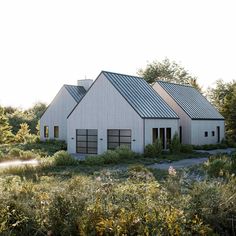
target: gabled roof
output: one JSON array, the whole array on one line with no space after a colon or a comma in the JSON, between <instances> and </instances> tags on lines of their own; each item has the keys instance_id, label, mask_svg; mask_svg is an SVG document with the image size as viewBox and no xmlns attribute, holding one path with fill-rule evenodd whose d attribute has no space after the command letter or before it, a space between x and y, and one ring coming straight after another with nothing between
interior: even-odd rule
<instances>
[{"instance_id":1,"label":"gabled roof","mask_svg":"<svg viewBox=\"0 0 236 236\"><path fill-rule=\"evenodd\" d=\"M157 81L157 82L175 101L185 112L191 119L200 120L223 120L224 118L208 100L198 91L194 88L188 85L183 85L166 82L161 81Z\"/></svg>"},{"instance_id":2,"label":"gabled roof","mask_svg":"<svg viewBox=\"0 0 236 236\"><path fill-rule=\"evenodd\" d=\"M74 99L77 103L81 100L81 99L86 93L86 91L83 86L68 85L64 85L64 86L69 93Z\"/></svg>"},{"instance_id":3,"label":"gabled roof","mask_svg":"<svg viewBox=\"0 0 236 236\"><path fill-rule=\"evenodd\" d=\"M86 89L85 91L84 87L80 86L70 85L63 85L63 86L58 93L54 98L50 104L48 105L46 109L42 114L40 118L41 119L51 105L54 100L57 96L63 87L65 87L65 88L72 97L75 100L77 104L76 105L78 104L80 100L81 100L86 93Z\"/></svg>"},{"instance_id":4,"label":"gabled roof","mask_svg":"<svg viewBox=\"0 0 236 236\"><path fill-rule=\"evenodd\" d=\"M136 76L132 76L104 71L100 73L103 74L134 109L142 118L176 119L179 119L178 115L171 108L160 96L145 80L141 78Z\"/></svg>"}]
</instances>

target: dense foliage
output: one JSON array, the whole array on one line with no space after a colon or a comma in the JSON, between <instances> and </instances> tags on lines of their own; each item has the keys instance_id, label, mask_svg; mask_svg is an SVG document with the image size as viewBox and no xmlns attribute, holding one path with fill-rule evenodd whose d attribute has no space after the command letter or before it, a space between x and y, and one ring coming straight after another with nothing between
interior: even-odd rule
<instances>
[{"instance_id":1,"label":"dense foliage","mask_svg":"<svg viewBox=\"0 0 236 236\"><path fill-rule=\"evenodd\" d=\"M197 78L193 76L191 76L187 70L183 67L175 62L176 61L171 61L167 58L160 62L156 61L152 61L154 62L148 64L145 69L139 69L138 74L144 78L148 83L152 83L156 81L156 80L160 80L170 82L190 85L201 91L201 89L197 82Z\"/></svg>"},{"instance_id":2,"label":"dense foliage","mask_svg":"<svg viewBox=\"0 0 236 236\"><path fill-rule=\"evenodd\" d=\"M235 107L236 101L236 81L233 81L228 83L221 81L223 80L218 80L216 83L216 87L208 90L208 96L213 104L215 105L220 112L224 117L225 118L226 132L228 140L228 142L235 142L236 140L236 105Z\"/></svg>"},{"instance_id":3,"label":"dense foliage","mask_svg":"<svg viewBox=\"0 0 236 236\"><path fill-rule=\"evenodd\" d=\"M44 161L37 167L18 167L0 171L0 235L7 235L165 235L232 235L235 229L236 201L236 185L234 161L235 156L229 157L214 157L202 168L185 171L177 171L170 167L168 176L164 179L156 179L153 174L154 170L150 170L142 166L132 166L126 169L120 168L102 169L91 169L85 171L87 164L69 163L71 169L66 169L68 162L64 162L64 166L60 170L61 160L71 160L64 151L59 151L51 158ZM228 175L212 175L213 162L220 159L224 160L224 165L228 165ZM11 152L17 153L17 149Z\"/></svg>"}]
</instances>

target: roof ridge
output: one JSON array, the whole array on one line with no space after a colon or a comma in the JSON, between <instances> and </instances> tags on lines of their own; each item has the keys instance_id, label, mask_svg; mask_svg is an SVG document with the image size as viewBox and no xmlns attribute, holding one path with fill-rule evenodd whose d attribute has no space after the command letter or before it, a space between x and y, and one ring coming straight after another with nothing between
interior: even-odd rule
<instances>
[{"instance_id":1,"label":"roof ridge","mask_svg":"<svg viewBox=\"0 0 236 236\"><path fill-rule=\"evenodd\" d=\"M145 79L139 76L137 76L126 74L114 72L102 70L101 73L104 73L102 72L107 73L119 75L125 76L134 77L138 79Z\"/></svg>"},{"instance_id":2,"label":"roof ridge","mask_svg":"<svg viewBox=\"0 0 236 236\"><path fill-rule=\"evenodd\" d=\"M163 83L173 84L174 85L188 87L196 89L191 85L187 84L181 84L167 81L159 80L155 81L158 83L160 82Z\"/></svg>"}]
</instances>

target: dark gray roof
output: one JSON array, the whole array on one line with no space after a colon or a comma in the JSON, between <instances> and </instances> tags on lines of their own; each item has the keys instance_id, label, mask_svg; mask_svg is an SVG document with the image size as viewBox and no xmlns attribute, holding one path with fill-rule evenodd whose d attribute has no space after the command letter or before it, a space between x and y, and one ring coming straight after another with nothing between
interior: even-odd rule
<instances>
[{"instance_id":1,"label":"dark gray roof","mask_svg":"<svg viewBox=\"0 0 236 236\"><path fill-rule=\"evenodd\" d=\"M210 120L221 119L219 120L225 119L208 100L198 91L194 88L190 86L177 84L166 82L161 81L157 81L158 84L173 98L176 102L187 114L191 119L195 119L200 120L198 119Z\"/></svg>"},{"instance_id":2,"label":"dark gray roof","mask_svg":"<svg viewBox=\"0 0 236 236\"><path fill-rule=\"evenodd\" d=\"M178 119L178 116L169 106L156 92L145 80L139 77L120 74L110 72L102 71L101 73L105 75L105 76L111 83L127 101L139 115L143 118L161 118Z\"/></svg>"},{"instance_id":3,"label":"dark gray roof","mask_svg":"<svg viewBox=\"0 0 236 236\"><path fill-rule=\"evenodd\" d=\"M64 85L64 86L67 90L77 103L81 100L81 99L86 93L86 89L85 91L84 87L80 86L70 85Z\"/></svg>"}]
</instances>

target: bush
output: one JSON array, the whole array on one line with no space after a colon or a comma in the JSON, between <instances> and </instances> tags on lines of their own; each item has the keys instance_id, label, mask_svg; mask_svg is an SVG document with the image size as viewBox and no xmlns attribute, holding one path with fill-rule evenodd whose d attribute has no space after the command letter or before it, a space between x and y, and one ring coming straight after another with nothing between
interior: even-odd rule
<instances>
[{"instance_id":1,"label":"bush","mask_svg":"<svg viewBox=\"0 0 236 236\"><path fill-rule=\"evenodd\" d=\"M120 159L131 159L135 157L136 155L135 153L126 146L124 145L121 146L116 148L115 151L117 153L118 153Z\"/></svg>"},{"instance_id":2,"label":"bush","mask_svg":"<svg viewBox=\"0 0 236 236\"><path fill-rule=\"evenodd\" d=\"M161 155L163 149L162 146L162 141L160 139L156 139L154 143L152 144L150 144L146 145L146 146L144 150L144 157L148 157L153 158L157 157Z\"/></svg>"},{"instance_id":3,"label":"bush","mask_svg":"<svg viewBox=\"0 0 236 236\"><path fill-rule=\"evenodd\" d=\"M39 158L39 157L40 156L35 153L31 151L20 151L20 159L23 160L27 160Z\"/></svg>"},{"instance_id":4,"label":"bush","mask_svg":"<svg viewBox=\"0 0 236 236\"><path fill-rule=\"evenodd\" d=\"M0 149L0 157L1 159L4 155L4 154Z\"/></svg>"},{"instance_id":5,"label":"bush","mask_svg":"<svg viewBox=\"0 0 236 236\"><path fill-rule=\"evenodd\" d=\"M182 153L192 153L193 151L193 146L188 144L181 144L180 151Z\"/></svg>"},{"instance_id":6,"label":"bush","mask_svg":"<svg viewBox=\"0 0 236 236\"><path fill-rule=\"evenodd\" d=\"M175 133L172 140L171 141L170 148L170 152L173 153L180 153L181 147L180 139L179 138L177 133Z\"/></svg>"},{"instance_id":7,"label":"bush","mask_svg":"<svg viewBox=\"0 0 236 236\"><path fill-rule=\"evenodd\" d=\"M9 156L14 157L20 157L20 154L22 150L18 148L12 148L8 153Z\"/></svg>"},{"instance_id":8,"label":"bush","mask_svg":"<svg viewBox=\"0 0 236 236\"><path fill-rule=\"evenodd\" d=\"M90 156L86 157L84 161L82 162L86 165L92 165L90 166L99 165L97 166L101 165L104 165L104 158L101 156L98 155L94 156Z\"/></svg>"},{"instance_id":9,"label":"bush","mask_svg":"<svg viewBox=\"0 0 236 236\"><path fill-rule=\"evenodd\" d=\"M235 158L226 156L218 155L219 156L214 156L210 157L208 161L205 163L204 167L210 177L226 177L231 174L234 173L235 169L234 159Z\"/></svg>"},{"instance_id":10,"label":"bush","mask_svg":"<svg viewBox=\"0 0 236 236\"><path fill-rule=\"evenodd\" d=\"M144 150L144 156L146 157L155 158L156 157L156 153L155 148L153 144L150 144L146 145L146 146Z\"/></svg>"},{"instance_id":11,"label":"bush","mask_svg":"<svg viewBox=\"0 0 236 236\"><path fill-rule=\"evenodd\" d=\"M53 155L54 163L57 166L69 166L76 165L77 163L77 161L69 154L65 151L62 150L57 152Z\"/></svg>"},{"instance_id":12,"label":"bush","mask_svg":"<svg viewBox=\"0 0 236 236\"><path fill-rule=\"evenodd\" d=\"M236 182L235 178L230 180L226 183L217 181L195 183L192 190L190 192L190 203L189 208L191 216L196 215L203 220L205 224L210 224L213 229L221 235L233 235L233 232L235 232L236 228L233 222L235 220L236 210L236 201L235 186Z\"/></svg>"}]
</instances>

